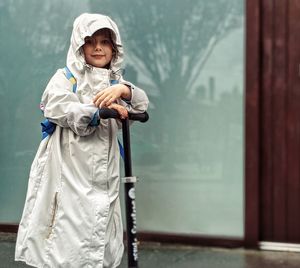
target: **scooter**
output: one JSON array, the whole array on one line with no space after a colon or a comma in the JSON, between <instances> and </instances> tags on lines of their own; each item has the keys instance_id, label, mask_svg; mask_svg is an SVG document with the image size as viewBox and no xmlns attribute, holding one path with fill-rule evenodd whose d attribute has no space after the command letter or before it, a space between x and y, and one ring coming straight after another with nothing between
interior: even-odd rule
<instances>
[{"instance_id":1,"label":"scooter","mask_svg":"<svg viewBox=\"0 0 300 268\"><path fill-rule=\"evenodd\" d=\"M121 180L124 184L125 194L126 218L126 227L127 245L128 267L131 268L138 268L138 242L137 237L136 214L135 189L135 185L137 178L132 175L131 150L130 143L130 133L129 120L144 122L148 121L149 117L148 113L146 112L138 114L133 114L129 113L128 118L124 119L120 119L119 113L113 109L103 108L99 110L99 114L100 118L104 119L113 118L121 120L122 124L122 132L124 151L124 156L123 154L124 161L125 177Z\"/></svg>"}]
</instances>

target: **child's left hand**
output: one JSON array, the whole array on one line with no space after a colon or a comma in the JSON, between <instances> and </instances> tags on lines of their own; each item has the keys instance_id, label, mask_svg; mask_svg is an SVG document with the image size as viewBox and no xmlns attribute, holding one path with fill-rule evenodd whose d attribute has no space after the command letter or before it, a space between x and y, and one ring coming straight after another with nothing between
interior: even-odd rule
<instances>
[{"instance_id":1,"label":"child's left hand","mask_svg":"<svg viewBox=\"0 0 300 268\"><path fill-rule=\"evenodd\" d=\"M114 103L112 103L112 104L107 107L107 108L114 109L119 113L120 117L120 119L126 119L128 116L128 112L125 107L122 106L118 104Z\"/></svg>"},{"instance_id":2,"label":"child's left hand","mask_svg":"<svg viewBox=\"0 0 300 268\"><path fill-rule=\"evenodd\" d=\"M97 93L93 100L93 102L98 108L108 107L113 103L119 98L130 99L131 95L131 91L130 90L126 85L122 84L117 84L109 87Z\"/></svg>"}]
</instances>

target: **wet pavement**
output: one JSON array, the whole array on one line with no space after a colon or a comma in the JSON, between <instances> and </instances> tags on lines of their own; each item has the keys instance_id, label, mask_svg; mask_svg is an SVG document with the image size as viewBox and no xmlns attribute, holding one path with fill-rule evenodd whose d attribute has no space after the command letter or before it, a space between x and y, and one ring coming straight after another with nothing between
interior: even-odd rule
<instances>
[{"instance_id":1,"label":"wet pavement","mask_svg":"<svg viewBox=\"0 0 300 268\"><path fill-rule=\"evenodd\" d=\"M300 253L286 252L260 251L256 250L234 249L213 248L201 247L194 247L174 245L168 245L156 243L141 243L139 250L139 267L142 268L198 268L277 268L300 268ZM15 234L10 234L0 233L0 268L21 267L19 268L32 267L19 262L14 262ZM119 267L123 268L127 267L126 253L124 256L122 263Z\"/></svg>"}]
</instances>

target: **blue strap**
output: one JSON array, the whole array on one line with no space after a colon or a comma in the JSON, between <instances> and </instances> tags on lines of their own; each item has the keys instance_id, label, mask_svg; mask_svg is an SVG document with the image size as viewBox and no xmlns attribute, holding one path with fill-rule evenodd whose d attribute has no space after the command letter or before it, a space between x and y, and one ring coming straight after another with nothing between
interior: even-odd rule
<instances>
[{"instance_id":1,"label":"blue strap","mask_svg":"<svg viewBox=\"0 0 300 268\"><path fill-rule=\"evenodd\" d=\"M93 116L93 117L90 123L89 122L89 126L98 126L100 124L99 111L98 109Z\"/></svg>"},{"instance_id":2,"label":"blue strap","mask_svg":"<svg viewBox=\"0 0 300 268\"><path fill-rule=\"evenodd\" d=\"M124 162L124 149L119 139L118 138L118 142L120 154Z\"/></svg>"},{"instance_id":3,"label":"blue strap","mask_svg":"<svg viewBox=\"0 0 300 268\"><path fill-rule=\"evenodd\" d=\"M42 139L43 139L50 135L55 131L56 126L57 125L51 122L47 119L45 119L45 120L41 122L42 130ZM65 74L67 79L70 81L73 86L73 92L76 93L77 86L77 82L75 78L67 66L65 67L64 68Z\"/></svg>"},{"instance_id":4,"label":"blue strap","mask_svg":"<svg viewBox=\"0 0 300 268\"><path fill-rule=\"evenodd\" d=\"M41 122L42 130L42 139L44 139L48 136L52 134L55 130L56 126L57 125L51 122L47 119L45 119L45 120Z\"/></svg>"},{"instance_id":5,"label":"blue strap","mask_svg":"<svg viewBox=\"0 0 300 268\"><path fill-rule=\"evenodd\" d=\"M77 82L75 78L67 66L64 67L66 78L72 83L73 87L73 93L76 93L77 87Z\"/></svg>"},{"instance_id":6,"label":"blue strap","mask_svg":"<svg viewBox=\"0 0 300 268\"><path fill-rule=\"evenodd\" d=\"M118 84L120 82L117 80L110 80L110 84L113 85Z\"/></svg>"}]
</instances>

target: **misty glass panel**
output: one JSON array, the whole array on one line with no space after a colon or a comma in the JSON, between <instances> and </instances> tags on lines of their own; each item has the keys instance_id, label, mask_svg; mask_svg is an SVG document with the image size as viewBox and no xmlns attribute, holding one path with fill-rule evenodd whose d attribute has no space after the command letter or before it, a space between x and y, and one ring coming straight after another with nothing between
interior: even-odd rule
<instances>
[{"instance_id":1,"label":"misty glass panel","mask_svg":"<svg viewBox=\"0 0 300 268\"><path fill-rule=\"evenodd\" d=\"M243 190L244 170L244 84L244 0L201 0L173 1L147 0L57 1L12 1L0 4L0 34L7 37L0 39L1 54L0 75L1 111L2 126L1 137L1 160L0 203L0 222L18 222L22 212L30 166L40 140L40 123L42 116L38 108L40 98L47 82L56 69L64 66L74 18L82 12L91 12L109 14L119 26L125 47L126 62L125 77L146 91L150 100L150 121L145 124L134 124L132 128L132 141L133 173L140 177L137 187L137 207L138 227L140 231L170 232L217 236L243 237L244 194Z\"/></svg>"}]
</instances>

